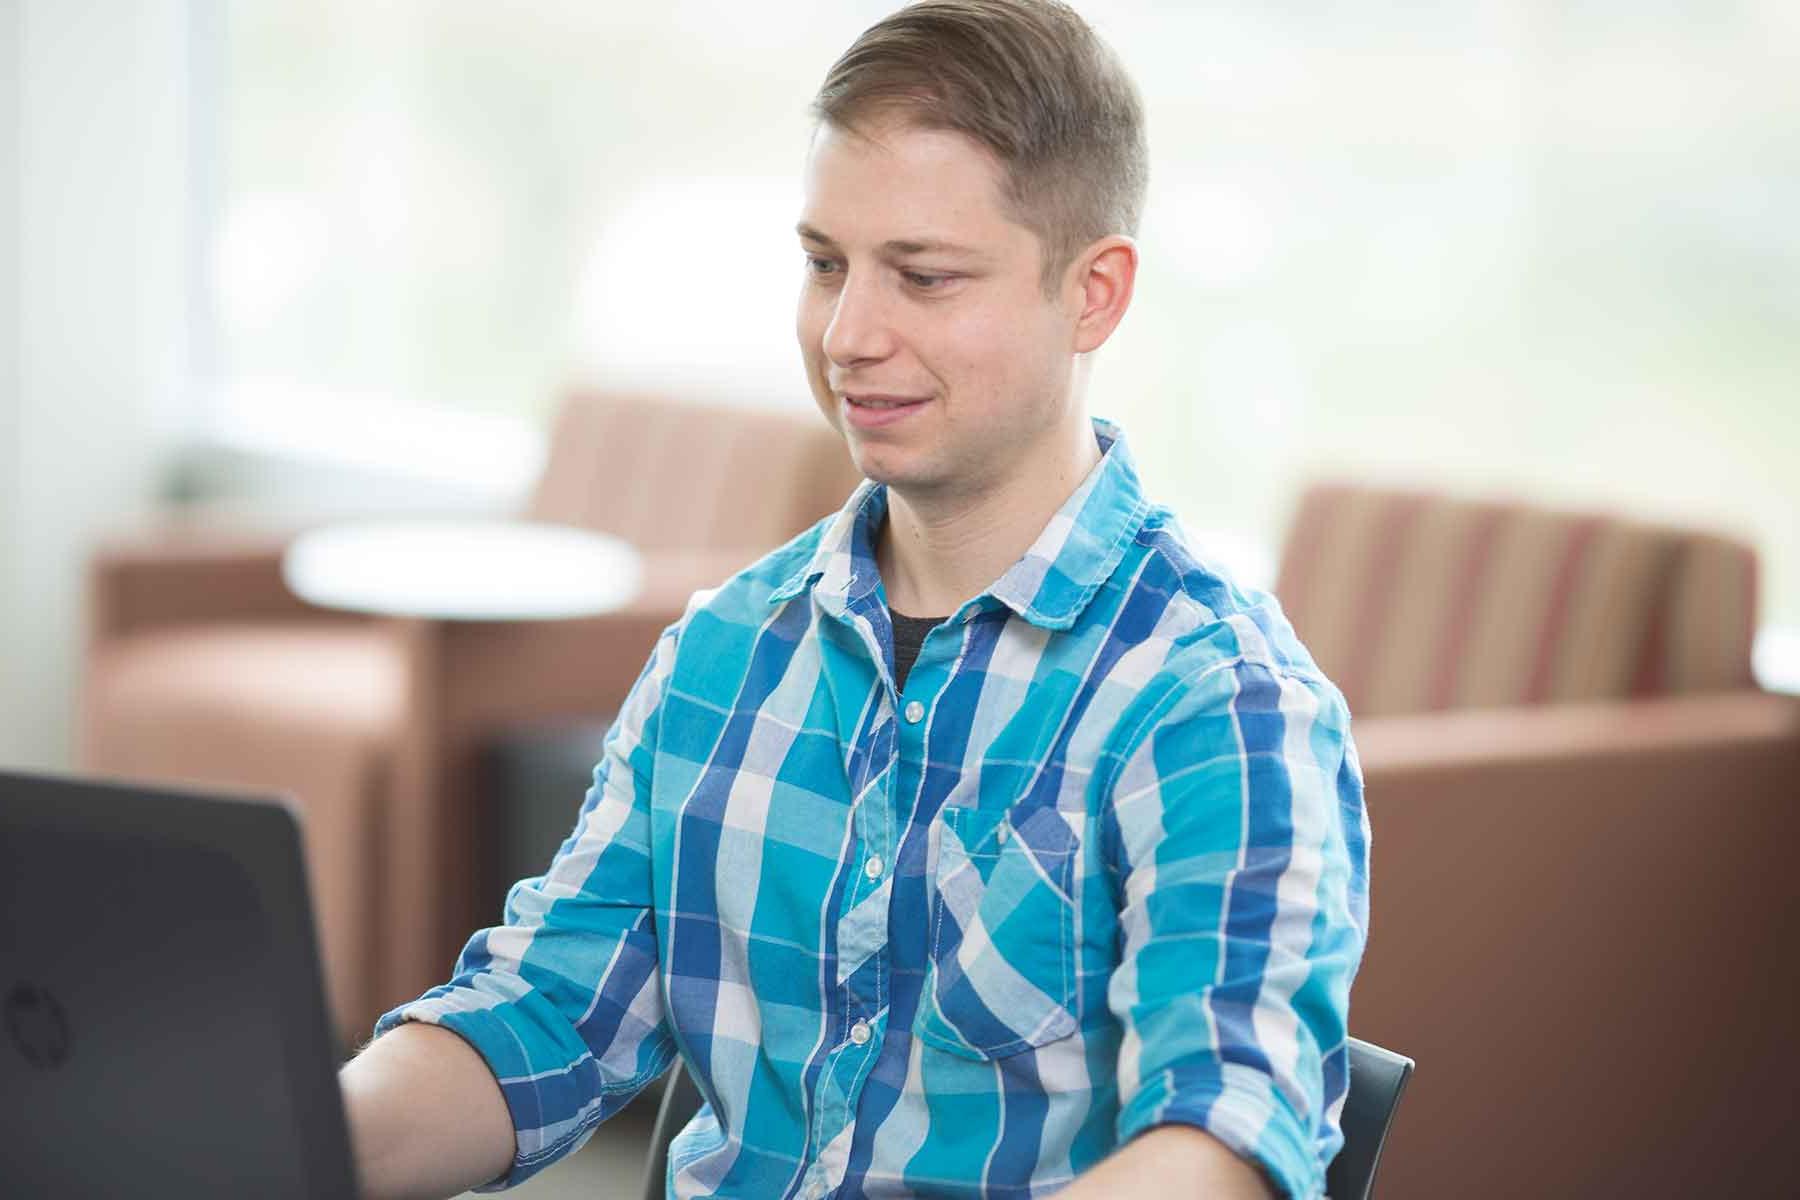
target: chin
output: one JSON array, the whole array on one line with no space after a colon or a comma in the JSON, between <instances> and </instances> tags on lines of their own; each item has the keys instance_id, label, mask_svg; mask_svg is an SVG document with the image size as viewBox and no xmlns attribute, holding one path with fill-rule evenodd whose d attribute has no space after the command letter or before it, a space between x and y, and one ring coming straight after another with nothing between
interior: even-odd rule
<instances>
[{"instance_id":1,"label":"chin","mask_svg":"<svg viewBox=\"0 0 1800 1200\"><path fill-rule=\"evenodd\" d=\"M883 452L882 448L869 447L850 438L848 442L852 459L859 471L867 478L879 484L904 487L918 482L914 477L922 473L916 467L901 460L901 456Z\"/></svg>"},{"instance_id":2,"label":"chin","mask_svg":"<svg viewBox=\"0 0 1800 1200\"><path fill-rule=\"evenodd\" d=\"M876 483L884 485L900 493L920 498L939 490L944 482L937 473L919 464L896 464L892 462L871 461L866 464L857 463L865 477Z\"/></svg>"}]
</instances>

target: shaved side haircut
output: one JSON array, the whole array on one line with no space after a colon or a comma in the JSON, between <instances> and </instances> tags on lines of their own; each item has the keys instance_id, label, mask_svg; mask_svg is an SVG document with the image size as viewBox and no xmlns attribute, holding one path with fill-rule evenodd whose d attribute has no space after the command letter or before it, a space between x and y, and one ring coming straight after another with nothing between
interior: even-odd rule
<instances>
[{"instance_id":1,"label":"shaved side haircut","mask_svg":"<svg viewBox=\"0 0 1800 1200\"><path fill-rule=\"evenodd\" d=\"M866 30L831 68L811 107L818 120L853 134L894 116L920 128L960 132L991 152L1003 169L1005 202L1013 219L1036 234L1045 248L1042 277L1046 293L1054 294L1063 272L1083 248L1105 235L1136 235L1149 175L1142 108L1137 90L1114 53L1070 7L1055 0L924 0L902 9Z\"/></svg>"}]
</instances>

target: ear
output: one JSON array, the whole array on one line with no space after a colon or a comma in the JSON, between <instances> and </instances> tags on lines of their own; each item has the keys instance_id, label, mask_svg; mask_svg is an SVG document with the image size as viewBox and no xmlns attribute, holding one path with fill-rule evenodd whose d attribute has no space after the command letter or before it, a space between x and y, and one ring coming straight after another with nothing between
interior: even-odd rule
<instances>
[{"instance_id":1,"label":"ear","mask_svg":"<svg viewBox=\"0 0 1800 1200\"><path fill-rule=\"evenodd\" d=\"M1065 278L1065 293L1075 317L1073 351L1086 354L1096 349L1108 339L1128 309L1133 294L1139 254L1134 240L1121 234L1097 240L1075 257Z\"/></svg>"}]
</instances>

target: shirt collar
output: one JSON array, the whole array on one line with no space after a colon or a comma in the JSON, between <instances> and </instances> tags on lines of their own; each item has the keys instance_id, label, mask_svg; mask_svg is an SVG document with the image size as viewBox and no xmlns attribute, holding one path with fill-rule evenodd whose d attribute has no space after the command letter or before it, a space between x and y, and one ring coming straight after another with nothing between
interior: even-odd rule
<instances>
[{"instance_id":1,"label":"shirt collar","mask_svg":"<svg viewBox=\"0 0 1800 1200\"><path fill-rule=\"evenodd\" d=\"M1149 509L1122 431L1109 421L1092 420L1102 459L1058 510L1028 550L975 603L991 598L1031 623L1054 631L1070 628L1096 592L1110 576L1138 532ZM810 560L770 595L770 603L784 602L812 587L815 603L838 617L869 602L880 582L874 556L874 538L887 511L887 486L864 480L826 528Z\"/></svg>"}]
</instances>

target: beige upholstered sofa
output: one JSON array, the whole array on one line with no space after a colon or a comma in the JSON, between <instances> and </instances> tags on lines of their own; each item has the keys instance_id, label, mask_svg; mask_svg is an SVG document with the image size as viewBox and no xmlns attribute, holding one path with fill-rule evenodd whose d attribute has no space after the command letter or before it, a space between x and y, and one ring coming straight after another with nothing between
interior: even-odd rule
<instances>
[{"instance_id":1,"label":"beige upholstered sofa","mask_svg":"<svg viewBox=\"0 0 1800 1200\"><path fill-rule=\"evenodd\" d=\"M1750 681L1756 557L1740 541L1612 516L1336 484L1306 494L1283 550L1277 593L1305 641L1350 699L1372 826L1371 944L1352 994L1351 1031L1418 1060L1381 1167L1383 1198L1768 1196L1793 1194L1787 1146L1800 1111L1800 1023L1794 1020L1800 975L1800 883L1791 859L1800 839L1800 698L1760 693Z\"/></svg>"},{"instance_id":2,"label":"beige upholstered sofa","mask_svg":"<svg viewBox=\"0 0 1800 1200\"><path fill-rule=\"evenodd\" d=\"M643 587L628 607L602 617L540 622L463 622L346 616L310 608L285 589L279 568L288 537L234 534L210 525L175 524L117 539L99 550L92 563L90 637L84 685L84 766L110 775L288 792L304 809L309 865L332 1009L346 1043L366 1037L376 1014L445 977L462 942L473 927L480 750L496 732L531 722L605 718L617 708L662 629L678 616L692 590L710 586L840 505L858 478L840 438L817 416L586 393L569 397L556 423L546 469L524 516L623 536L645 553Z\"/></svg>"}]
</instances>

